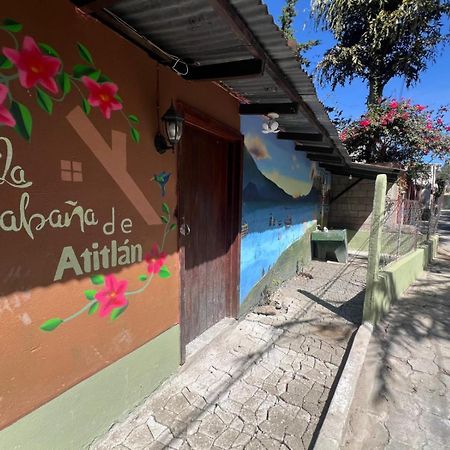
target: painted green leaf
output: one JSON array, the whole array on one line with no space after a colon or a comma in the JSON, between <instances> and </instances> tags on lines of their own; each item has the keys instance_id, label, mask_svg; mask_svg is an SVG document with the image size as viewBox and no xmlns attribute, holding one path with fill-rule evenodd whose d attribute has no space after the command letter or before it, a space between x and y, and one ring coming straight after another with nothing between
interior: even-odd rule
<instances>
[{"instance_id":1,"label":"painted green leaf","mask_svg":"<svg viewBox=\"0 0 450 450\"><path fill-rule=\"evenodd\" d=\"M82 44L78 42L77 45L80 56L87 62L91 64L94 64L92 56L88 49Z\"/></svg>"},{"instance_id":2,"label":"painted green leaf","mask_svg":"<svg viewBox=\"0 0 450 450\"><path fill-rule=\"evenodd\" d=\"M170 214L170 209L168 205L166 205L168 204L164 202L162 205L162 211L167 214Z\"/></svg>"},{"instance_id":3,"label":"painted green leaf","mask_svg":"<svg viewBox=\"0 0 450 450\"><path fill-rule=\"evenodd\" d=\"M59 56L55 49L50 46L50 45L43 43L39 43L38 45L41 50L48 55L59 58Z\"/></svg>"},{"instance_id":4,"label":"painted green leaf","mask_svg":"<svg viewBox=\"0 0 450 450\"><path fill-rule=\"evenodd\" d=\"M104 283L104 276L102 275L95 275L91 276L91 282L96 285L100 285Z\"/></svg>"},{"instance_id":5,"label":"painted green leaf","mask_svg":"<svg viewBox=\"0 0 450 450\"><path fill-rule=\"evenodd\" d=\"M36 88L36 90L37 102L40 107L49 114L52 114L53 106L53 102L49 95L42 90L38 88Z\"/></svg>"},{"instance_id":6,"label":"painted green leaf","mask_svg":"<svg viewBox=\"0 0 450 450\"><path fill-rule=\"evenodd\" d=\"M169 223L169 219L165 216L160 216L161 219L163 223L167 224Z\"/></svg>"},{"instance_id":7,"label":"painted green leaf","mask_svg":"<svg viewBox=\"0 0 450 450\"><path fill-rule=\"evenodd\" d=\"M170 231L174 230L177 226L177 224L176 223L172 223L170 227Z\"/></svg>"},{"instance_id":8,"label":"painted green leaf","mask_svg":"<svg viewBox=\"0 0 450 450\"><path fill-rule=\"evenodd\" d=\"M139 276L139 280L142 281L146 281L147 279L147 275L143 274Z\"/></svg>"},{"instance_id":9,"label":"painted green leaf","mask_svg":"<svg viewBox=\"0 0 450 450\"><path fill-rule=\"evenodd\" d=\"M63 94L66 95L71 91L71 84L69 76L66 72L63 72L57 76L57 80L61 90L62 90Z\"/></svg>"},{"instance_id":10,"label":"painted green leaf","mask_svg":"<svg viewBox=\"0 0 450 450\"><path fill-rule=\"evenodd\" d=\"M19 32L21 31L23 26L19 23L12 19L8 18L4 19L2 24L0 27L0 29L3 29L14 33Z\"/></svg>"},{"instance_id":11,"label":"painted green leaf","mask_svg":"<svg viewBox=\"0 0 450 450\"><path fill-rule=\"evenodd\" d=\"M91 301L95 299L95 296L97 292L96 290L85 290L84 293L86 298Z\"/></svg>"},{"instance_id":12,"label":"painted green leaf","mask_svg":"<svg viewBox=\"0 0 450 450\"><path fill-rule=\"evenodd\" d=\"M82 108L86 115L88 115L89 114L91 110L91 106L87 100L85 99L83 99L82 102Z\"/></svg>"},{"instance_id":13,"label":"painted green leaf","mask_svg":"<svg viewBox=\"0 0 450 450\"><path fill-rule=\"evenodd\" d=\"M12 67L13 67L13 65L11 61L5 56L4 55L0 55L0 69L8 69Z\"/></svg>"},{"instance_id":14,"label":"painted green leaf","mask_svg":"<svg viewBox=\"0 0 450 450\"><path fill-rule=\"evenodd\" d=\"M103 73L102 72L98 79L98 82L102 83L105 82L111 82L111 80L108 76Z\"/></svg>"},{"instance_id":15,"label":"painted green leaf","mask_svg":"<svg viewBox=\"0 0 450 450\"><path fill-rule=\"evenodd\" d=\"M159 276L162 278L169 278L171 276L170 272L167 267L166 265L163 265L160 270L159 272Z\"/></svg>"},{"instance_id":16,"label":"painted green leaf","mask_svg":"<svg viewBox=\"0 0 450 450\"><path fill-rule=\"evenodd\" d=\"M88 311L88 315L91 315L95 313L99 308L99 302L95 301L90 307Z\"/></svg>"},{"instance_id":17,"label":"painted green leaf","mask_svg":"<svg viewBox=\"0 0 450 450\"><path fill-rule=\"evenodd\" d=\"M125 311L126 307L125 305L124 307L118 308L113 309L113 310L110 315L111 320L115 320Z\"/></svg>"},{"instance_id":18,"label":"painted green leaf","mask_svg":"<svg viewBox=\"0 0 450 450\"><path fill-rule=\"evenodd\" d=\"M90 78L96 81L98 81L101 75L101 71L99 70L93 72L88 75L89 77Z\"/></svg>"},{"instance_id":19,"label":"painted green leaf","mask_svg":"<svg viewBox=\"0 0 450 450\"><path fill-rule=\"evenodd\" d=\"M139 122L139 120L137 116L135 115L130 114L129 116L128 114L128 119L132 122L136 123L137 125Z\"/></svg>"},{"instance_id":20,"label":"painted green leaf","mask_svg":"<svg viewBox=\"0 0 450 450\"><path fill-rule=\"evenodd\" d=\"M24 105L16 101L12 101L10 111L16 121L15 130L23 137L28 141L29 141L31 137L32 127L32 117L30 112L28 108Z\"/></svg>"},{"instance_id":21,"label":"painted green leaf","mask_svg":"<svg viewBox=\"0 0 450 450\"><path fill-rule=\"evenodd\" d=\"M62 319L58 318L52 318L43 323L40 327L41 330L46 331L52 331L55 329L64 322Z\"/></svg>"},{"instance_id":22,"label":"painted green leaf","mask_svg":"<svg viewBox=\"0 0 450 450\"><path fill-rule=\"evenodd\" d=\"M115 97L120 103L123 103L123 99L121 98L119 94L115 94L114 98Z\"/></svg>"},{"instance_id":23,"label":"painted green leaf","mask_svg":"<svg viewBox=\"0 0 450 450\"><path fill-rule=\"evenodd\" d=\"M73 68L73 72L72 70L73 75L76 79L80 79L84 76L88 76L93 73L98 71L92 67L80 64L76 64Z\"/></svg>"},{"instance_id":24,"label":"painted green leaf","mask_svg":"<svg viewBox=\"0 0 450 450\"><path fill-rule=\"evenodd\" d=\"M130 132L131 130L131 136L133 141L137 143L139 143L140 139L140 134L138 130L136 128L132 127L131 126Z\"/></svg>"}]
</instances>

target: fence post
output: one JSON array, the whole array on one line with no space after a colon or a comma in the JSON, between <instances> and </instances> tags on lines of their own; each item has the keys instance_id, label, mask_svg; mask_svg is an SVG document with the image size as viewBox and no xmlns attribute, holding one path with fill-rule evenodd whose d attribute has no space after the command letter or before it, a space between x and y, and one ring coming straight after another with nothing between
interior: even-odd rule
<instances>
[{"instance_id":1,"label":"fence post","mask_svg":"<svg viewBox=\"0 0 450 450\"><path fill-rule=\"evenodd\" d=\"M383 222L385 209L385 204L387 185L387 178L385 174L381 174L376 177L373 205L372 218L369 240L368 261L366 289L363 313L363 320L375 323L378 315L374 301L374 293L375 283L378 278L380 255L381 255L382 235Z\"/></svg>"}]
</instances>

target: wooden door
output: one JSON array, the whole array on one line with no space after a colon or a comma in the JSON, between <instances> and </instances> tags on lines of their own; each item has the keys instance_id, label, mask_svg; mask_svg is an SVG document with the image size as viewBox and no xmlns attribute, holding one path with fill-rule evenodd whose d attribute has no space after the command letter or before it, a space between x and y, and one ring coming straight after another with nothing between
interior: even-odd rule
<instances>
[{"instance_id":1,"label":"wooden door","mask_svg":"<svg viewBox=\"0 0 450 450\"><path fill-rule=\"evenodd\" d=\"M196 127L187 125L183 131L182 143L179 147L179 202L178 217L179 225L184 227L185 235L180 234L182 292L181 299L181 344L183 353L185 345L226 316L236 315L238 296L238 255L240 214L240 159L241 147L240 142L234 142Z\"/></svg>"}]
</instances>

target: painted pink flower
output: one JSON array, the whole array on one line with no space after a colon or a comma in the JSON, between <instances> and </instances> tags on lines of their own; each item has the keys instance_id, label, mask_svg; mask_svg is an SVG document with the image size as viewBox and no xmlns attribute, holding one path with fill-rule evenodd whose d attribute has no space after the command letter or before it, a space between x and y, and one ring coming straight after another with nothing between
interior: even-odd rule
<instances>
[{"instance_id":1,"label":"painted pink flower","mask_svg":"<svg viewBox=\"0 0 450 450\"><path fill-rule=\"evenodd\" d=\"M82 81L89 91L88 101L91 106L98 107L106 119L110 119L112 111L121 110L123 106L115 97L118 90L118 86L111 82L99 83L92 79L86 76L82 76Z\"/></svg>"},{"instance_id":2,"label":"painted pink flower","mask_svg":"<svg viewBox=\"0 0 450 450\"><path fill-rule=\"evenodd\" d=\"M157 244L155 243L152 247L151 252L145 256L145 260L148 264L147 269L149 274L157 274L160 270L163 265L165 260L167 256L164 252L160 252Z\"/></svg>"},{"instance_id":3,"label":"painted pink flower","mask_svg":"<svg viewBox=\"0 0 450 450\"><path fill-rule=\"evenodd\" d=\"M450 126L447 126L446 129L446 131L450 131Z\"/></svg>"},{"instance_id":4,"label":"painted pink flower","mask_svg":"<svg viewBox=\"0 0 450 450\"><path fill-rule=\"evenodd\" d=\"M12 48L4 47L2 51L5 56L17 66L18 70L20 84L27 89L31 88L38 84L52 93L56 94L58 91L58 87L54 77L60 71L61 63L59 59L45 54L41 51L33 38L29 36L25 36L23 41L22 50L19 51Z\"/></svg>"},{"instance_id":5,"label":"painted pink flower","mask_svg":"<svg viewBox=\"0 0 450 450\"><path fill-rule=\"evenodd\" d=\"M371 123L369 119L364 119L359 122L359 123L361 127L365 128L369 126L370 126Z\"/></svg>"},{"instance_id":6,"label":"painted pink flower","mask_svg":"<svg viewBox=\"0 0 450 450\"><path fill-rule=\"evenodd\" d=\"M8 87L2 84L0 84L0 124L2 124L10 127L14 127L16 124L16 122L14 118L10 112L3 104L7 96L8 92Z\"/></svg>"},{"instance_id":7,"label":"painted pink flower","mask_svg":"<svg viewBox=\"0 0 450 450\"><path fill-rule=\"evenodd\" d=\"M443 125L443 121L442 118L438 118L436 122L437 122L438 125Z\"/></svg>"},{"instance_id":8,"label":"painted pink flower","mask_svg":"<svg viewBox=\"0 0 450 450\"><path fill-rule=\"evenodd\" d=\"M101 317L108 315L113 309L123 307L127 305L127 301L125 296L125 292L128 284L128 280L117 280L115 276L111 274L105 277L105 287L101 290L96 293L95 298L100 304L99 315Z\"/></svg>"},{"instance_id":9,"label":"painted pink flower","mask_svg":"<svg viewBox=\"0 0 450 450\"><path fill-rule=\"evenodd\" d=\"M389 105L391 109L396 109L399 105L399 104L396 100L392 100Z\"/></svg>"},{"instance_id":10,"label":"painted pink flower","mask_svg":"<svg viewBox=\"0 0 450 450\"><path fill-rule=\"evenodd\" d=\"M432 122L431 121L427 121L426 126L426 127L428 130L432 130L433 128Z\"/></svg>"},{"instance_id":11,"label":"painted pink flower","mask_svg":"<svg viewBox=\"0 0 450 450\"><path fill-rule=\"evenodd\" d=\"M422 111L426 109L426 106L418 104L418 105L415 106L415 109L420 112L421 111Z\"/></svg>"}]
</instances>

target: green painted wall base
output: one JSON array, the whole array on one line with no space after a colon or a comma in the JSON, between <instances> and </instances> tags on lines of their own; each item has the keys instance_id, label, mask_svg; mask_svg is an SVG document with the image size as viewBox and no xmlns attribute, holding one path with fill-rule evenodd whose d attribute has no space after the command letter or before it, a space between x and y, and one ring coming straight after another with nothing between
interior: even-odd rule
<instances>
[{"instance_id":1,"label":"green painted wall base","mask_svg":"<svg viewBox=\"0 0 450 450\"><path fill-rule=\"evenodd\" d=\"M256 305L261 303L277 289L280 284L288 279L293 277L296 273L297 267L299 270L311 262L311 232L318 228L315 224L307 229L302 237L282 253L271 269L253 288L240 306L239 315L241 316L247 313Z\"/></svg>"},{"instance_id":2,"label":"green painted wall base","mask_svg":"<svg viewBox=\"0 0 450 450\"><path fill-rule=\"evenodd\" d=\"M375 282L373 288L373 296L372 307L366 319L375 324L388 312L392 303L397 300L420 275L430 262L435 258L437 253L438 237L434 235L429 241L416 250L404 256L398 260L390 264L383 270L379 272L379 277Z\"/></svg>"},{"instance_id":3,"label":"green painted wall base","mask_svg":"<svg viewBox=\"0 0 450 450\"><path fill-rule=\"evenodd\" d=\"M104 433L116 419L123 416L159 386L163 380L176 370L180 363L180 327L176 325L141 347L70 389L0 432L0 449L24 449L28 450L79 449L88 445L96 437Z\"/></svg>"},{"instance_id":4,"label":"green painted wall base","mask_svg":"<svg viewBox=\"0 0 450 450\"><path fill-rule=\"evenodd\" d=\"M348 247L350 251L359 251L366 252L368 251L368 247L370 232L369 230L363 230L361 229L357 230L353 230L347 229L347 233Z\"/></svg>"}]
</instances>

